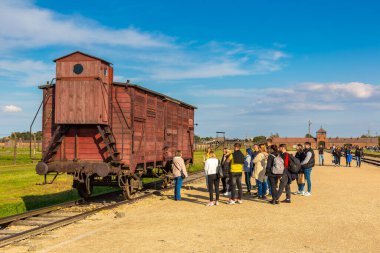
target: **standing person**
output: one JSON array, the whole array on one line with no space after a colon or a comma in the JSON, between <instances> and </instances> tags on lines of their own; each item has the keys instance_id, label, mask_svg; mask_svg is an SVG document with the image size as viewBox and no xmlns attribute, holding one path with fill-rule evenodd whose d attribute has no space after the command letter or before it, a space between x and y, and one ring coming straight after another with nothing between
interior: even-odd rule
<instances>
[{"instance_id":1,"label":"standing person","mask_svg":"<svg viewBox=\"0 0 380 253\"><path fill-rule=\"evenodd\" d=\"M260 144L259 146L255 145L253 150L258 153L257 154L253 160L254 166L255 166L254 175L255 178L258 191L257 195L259 199L266 200L267 182L266 170L268 155L265 144Z\"/></svg>"},{"instance_id":2,"label":"standing person","mask_svg":"<svg viewBox=\"0 0 380 253\"><path fill-rule=\"evenodd\" d=\"M333 159L332 163L336 166L336 162L337 164L336 159L336 147L334 144L331 149L331 153L333 157Z\"/></svg>"},{"instance_id":3,"label":"standing person","mask_svg":"<svg viewBox=\"0 0 380 253\"><path fill-rule=\"evenodd\" d=\"M351 147L347 146L345 150L346 168L347 167L351 167L352 157L351 151Z\"/></svg>"},{"instance_id":4,"label":"standing person","mask_svg":"<svg viewBox=\"0 0 380 253\"><path fill-rule=\"evenodd\" d=\"M207 206L219 205L219 176L217 175L217 171L219 164L219 162L215 155L214 151L210 151L209 155L211 156L206 160L204 168L205 174L206 176L207 174L209 196L210 202L205 205ZM214 204L213 199L214 188L215 189L216 199Z\"/></svg>"},{"instance_id":5,"label":"standing person","mask_svg":"<svg viewBox=\"0 0 380 253\"><path fill-rule=\"evenodd\" d=\"M304 195L305 177L304 173L301 165L301 168L298 174L297 184L298 186L298 191L293 194L298 195ZM297 150L295 157L300 161L302 161L304 160L306 156L304 152L304 149L302 144L297 144L296 150Z\"/></svg>"},{"instance_id":6,"label":"standing person","mask_svg":"<svg viewBox=\"0 0 380 253\"><path fill-rule=\"evenodd\" d=\"M255 150L258 150L259 145L258 144L254 144L253 146L252 159L251 158L252 162L252 168L251 173L252 177L253 177L255 169L255 164L253 162L254 159L259 152ZM257 189L257 184L254 185L253 187L252 185L252 189ZM254 182L256 183L256 181Z\"/></svg>"},{"instance_id":7,"label":"standing person","mask_svg":"<svg viewBox=\"0 0 380 253\"><path fill-rule=\"evenodd\" d=\"M304 149L305 155L305 159L301 162L301 166L303 170L308 187L308 191L304 193L304 196L311 196L311 176L312 168L314 167L315 163L315 157L313 149L311 147L311 143L309 142L305 142L305 151Z\"/></svg>"},{"instance_id":8,"label":"standing person","mask_svg":"<svg viewBox=\"0 0 380 253\"><path fill-rule=\"evenodd\" d=\"M336 151L337 161L337 166L339 166L340 168L341 164L342 149L341 147L337 147Z\"/></svg>"},{"instance_id":9,"label":"standing person","mask_svg":"<svg viewBox=\"0 0 380 253\"><path fill-rule=\"evenodd\" d=\"M181 200L181 189L183 181L183 177L185 178L188 176L185 163L182 157L182 152L179 150L177 150L173 159L172 166L173 175L175 183L174 196L174 200L179 201Z\"/></svg>"},{"instance_id":10,"label":"standing person","mask_svg":"<svg viewBox=\"0 0 380 253\"><path fill-rule=\"evenodd\" d=\"M242 203L242 187L241 180L244 162L245 158L242 152L240 151L241 145L240 143L235 143L234 146L234 151L231 156L230 172L231 192L231 197L228 203L229 204L235 204L236 202L240 204ZM238 187L238 195L236 195L236 187Z\"/></svg>"},{"instance_id":11,"label":"standing person","mask_svg":"<svg viewBox=\"0 0 380 253\"><path fill-rule=\"evenodd\" d=\"M221 193L225 194L227 197L230 193L229 180L230 166L231 156L230 158L231 152L226 148L224 148L223 152L223 156L221 162L221 166L223 171L223 175L222 180L221 178L223 188Z\"/></svg>"},{"instance_id":12,"label":"standing person","mask_svg":"<svg viewBox=\"0 0 380 253\"><path fill-rule=\"evenodd\" d=\"M203 163L205 163L207 159L211 158L210 157L211 147L208 147L205 151L205 153L203 157ZM209 188L208 185L208 179L206 174L205 177L207 190Z\"/></svg>"},{"instance_id":13,"label":"standing person","mask_svg":"<svg viewBox=\"0 0 380 253\"><path fill-rule=\"evenodd\" d=\"M282 157L278 154L278 149L276 145L271 145L268 149L269 154L267 162L266 172L266 176L268 176L268 179L270 183L272 190L272 200L269 202L272 204L279 204L279 202L277 199L277 188L278 182L282 175L282 174L273 173L274 169L276 169L276 170L282 166L280 165L284 166L283 161L281 163Z\"/></svg>"},{"instance_id":14,"label":"standing person","mask_svg":"<svg viewBox=\"0 0 380 253\"><path fill-rule=\"evenodd\" d=\"M364 154L363 149L361 148L358 147L360 146L357 146L355 151L356 163L357 163L356 167L361 167L362 158Z\"/></svg>"},{"instance_id":15,"label":"standing person","mask_svg":"<svg viewBox=\"0 0 380 253\"><path fill-rule=\"evenodd\" d=\"M280 180L280 183L276 198L278 202L285 188L286 194L286 199L281 202L286 203L291 203L291 193L290 186L292 181L292 177L291 173L288 169L290 164L289 155L287 152L287 149L286 144L280 144L279 147L279 155L281 156L284 163L284 172Z\"/></svg>"},{"instance_id":16,"label":"standing person","mask_svg":"<svg viewBox=\"0 0 380 253\"><path fill-rule=\"evenodd\" d=\"M324 149L323 145L319 145L318 151L319 157L319 166L323 166L324 164Z\"/></svg>"},{"instance_id":17,"label":"standing person","mask_svg":"<svg viewBox=\"0 0 380 253\"><path fill-rule=\"evenodd\" d=\"M252 161L253 152L251 148L247 148L246 150L246 154L244 164L244 168L245 181L247 189L247 194L250 194L251 192L251 182L253 162Z\"/></svg>"},{"instance_id":18,"label":"standing person","mask_svg":"<svg viewBox=\"0 0 380 253\"><path fill-rule=\"evenodd\" d=\"M274 144L272 144L273 140L270 138L269 137L266 141L266 148L269 152L269 148ZM267 181L268 191L269 195L272 195L272 189L271 184L269 180L269 177L267 177Z\"/></svg>"}]
</instances>

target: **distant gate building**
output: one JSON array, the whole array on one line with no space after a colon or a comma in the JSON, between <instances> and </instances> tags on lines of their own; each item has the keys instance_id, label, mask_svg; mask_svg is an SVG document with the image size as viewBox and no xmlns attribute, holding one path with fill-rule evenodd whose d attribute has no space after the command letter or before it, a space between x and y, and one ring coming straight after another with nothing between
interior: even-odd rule
<instances>
[{"instance_id":1,"label":"distant gate building","mask_svg":"<svg viewBox=\"0 0 380 253\"><path fill-rule=\"evenodd\" d=\"M294 147L298 144L303 144L306 142L310 142L313 148L317 148L319 145L323 145L326 148L330 148L334 145L339 146L349 145L362 147L375 146L379 145L377 137L365 138L327 138L327 132L321 127L316 133L316 138L312 138L282 137L272 137L273 144L279 145L280 144L285 144L289 147Z\"/></svg>"}]
</instances>

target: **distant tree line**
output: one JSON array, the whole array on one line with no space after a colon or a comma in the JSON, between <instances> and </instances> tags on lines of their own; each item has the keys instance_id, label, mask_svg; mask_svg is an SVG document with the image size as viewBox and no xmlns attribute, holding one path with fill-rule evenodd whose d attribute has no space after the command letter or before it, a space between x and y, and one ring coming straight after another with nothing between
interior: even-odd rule
<instances>
[{"instance_id":1,"label":"distant tree line","mask_svg":"<svg viewBox=\"0 0 380 253\"><path fill-rule=\"evenodd\" d=\"M0 139L0 142L5 142L10 139L15 139L15 138L19 140L27 140L34 139L34 137L30 135L30 132L13 132L10 136L4 137ZM36 141L42 140L42 131L37 131L39 132L32 133L35 134Z\"/></svg>"}]
</instances>

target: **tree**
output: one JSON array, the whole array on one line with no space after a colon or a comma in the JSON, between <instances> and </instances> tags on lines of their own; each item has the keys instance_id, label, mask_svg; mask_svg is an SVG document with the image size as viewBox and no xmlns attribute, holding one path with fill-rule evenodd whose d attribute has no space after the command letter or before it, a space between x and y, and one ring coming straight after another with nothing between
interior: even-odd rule
<instances>
[{"instance_id":1,"label":"tree","mask_svg":"<svg viewBox=\"0 0 380 253\"><path fill-rule=\"evenodd\" d=\"M271 133L270 137L272 138L275 137L280 137L279 133Z\"/></svg>"},{"instance_id":2,"label":"tree","mask_svg":"<svg viewBox=\"0 0 380 253\"><path fill-rule=\"evenodd\" d=\"M255 137L251 140L255 143L265 143L266 141L266 137L264 136L257 136Z\"/></svg>"},{"instance_id":3,"label":"tree","mask_svg":"<svg viewBox=\"0 0 380 253\"><path fill-rule=\"evenodd\" d=\"M310 134L308 132L305 136L305 138L315 138Z\"/></svg>"}]
</instances>

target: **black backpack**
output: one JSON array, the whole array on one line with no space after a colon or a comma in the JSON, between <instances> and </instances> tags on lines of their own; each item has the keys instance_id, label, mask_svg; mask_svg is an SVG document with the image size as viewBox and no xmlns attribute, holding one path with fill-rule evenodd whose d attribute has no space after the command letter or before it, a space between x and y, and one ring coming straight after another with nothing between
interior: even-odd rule
<instances>
[{"instance_id":1,"label":"black backpack","mask_svg":"<svg viewBox=\"0 0 380 253\"><path fill-rule=\"evenodd\" d=\"M301 168L301 164L300 160L291 154L289 154L289 168L288 168L290 172L296 174L300 172Z\"/></svg>"}]
</instances>

